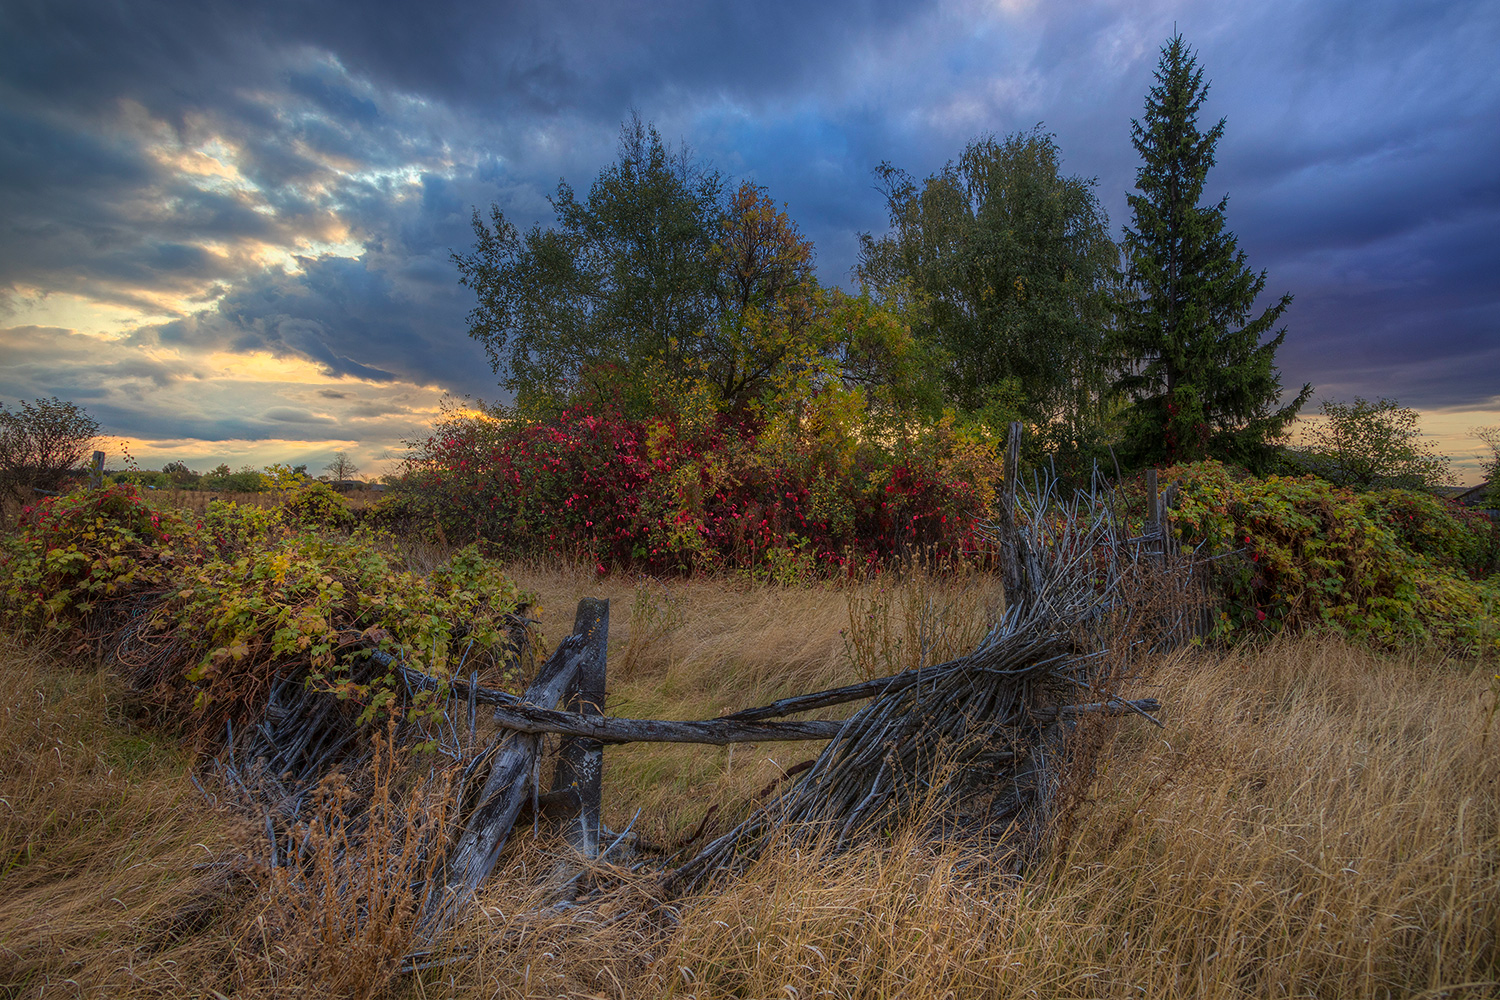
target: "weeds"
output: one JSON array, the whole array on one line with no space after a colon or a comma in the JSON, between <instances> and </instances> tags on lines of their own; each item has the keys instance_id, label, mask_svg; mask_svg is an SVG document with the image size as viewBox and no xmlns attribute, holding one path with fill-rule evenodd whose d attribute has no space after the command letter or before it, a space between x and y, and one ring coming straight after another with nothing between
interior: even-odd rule
<instances>
[{"instance_id":1,"label":"weeds","mask_svg":"<svg viewBox=\"0 0 1500 1000\"><path fill-rule=\"evenodd\" d=\"M845 657L861 680L887 676L956 658L974 649L983 636L988 623L998 619L1002 601L998 585L990 575L970 572L936 576L918 564L909 562L885 581L846 589L848 624L841 632Z\"/></svg>"},{"instance_id":2,"label":"weeds","mask_svg":"<svg viewBox=\"0 0 1500 1000\"><path fill-rule=\"evenodd\" d=\"M336 774L324 780L283 844L271 842L260 911L249 924L239 973L246 982L278 987L314 988L360 1000L377 995L398 973L402 959L418 945L430 893L442 890L441 865L450 831L450 773L435 773L410 790L400 787L408 775L407 756L395 746L395 725L376 738L372 760L364 774Z\"/></svg>"}]
</instances>

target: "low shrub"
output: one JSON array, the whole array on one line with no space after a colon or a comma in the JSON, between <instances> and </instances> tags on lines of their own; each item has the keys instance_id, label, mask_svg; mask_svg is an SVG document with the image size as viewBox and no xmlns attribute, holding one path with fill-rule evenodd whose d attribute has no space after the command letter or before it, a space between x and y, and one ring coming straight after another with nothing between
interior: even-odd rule
<instances>
[{"instance_id":1,"label":"low shrub","mask_svg":"<svg viewBox=\"0 0 1500 1000\"><path fill-rule=\"evenodd\" d=\"M3 581L7 608L18 624L31 631L63 631L141 592L165 590L183 566L199 563L205 556L201 527L172 512L157 511L145 503L135 485L122 484L91 492L79 492L45 500L23 510L16 533L0 557L0 577Z\"/></svg>"},{"instance_id":2,"label":"low shrub","mask_svg":"<svg viewBox=\"0 0 1500 1000\"><path fill-rule=\"evenodd\" d=\"M1216 559L1211 565L1220 600L1218 630L1224 636L1326 628L1391 647L1413 642L1468 654L1500 653L1500 581L1495 576L1496 527L1486 519L1473 518L1428 495L1402 490L1355 493L1314 477L1235 478L1221 464L1209 462L1171 468L1163 476L1179 485L1174 525L1183 542Z\"/></svg>"},{"instance_id":3,"label":"low shrub","mask_svg":"<svg viewBox=\"0 0 1500 1000\"><path fill-rule=\"evenodd\" d=\"M540 422L472 417L449 421L417 449L396 492L378 502L371 517L387 525L436 522L448 537L486 540L508 554L549 554L608 568L628 568L655 573L737 571L780 581L829 572L851 572L913 554L948 560L969 558L979 549L975 526L989 516L1001 465L992 441L976 432L959 429L950 417L886 445L861 438L856 417L830 404L825 411L814 407L800 420L763 421L748 415L721 416L700 427L662 418L639 421L577 407Z\"/></svg>"},{"instance_id":4,"label":"low shrub","mask_svg":"<svg viewBox=\"0 0 1500 1000\"><path fill-rule=\"evenodd\" d=\"M357 518L345 499L329 485L315 480L309 480L287 496L282 505L282 510L287 518L303 527L339 530L350 530L357 522Z\"/></svg>"},{"instance_id":5,"label":"low shrub","mask_svg":"<svg viewBox=\"0 0 1500 1000\"><path fill-rule=\"evenodd\" d=\"M486 670L504 665L511 649L510 615L525 598L498 566L470 546L428 575L400 569L386 539L365 529L343 538L300 529L324 503L315 489L298 495L282 508L262 509L215 501L201 522L151 508L133 487L124 485L47 500L26 512L0 563L8 623L27 631L105 641L127 629L131 641L119 651L169 710L197 709L207 723L235 716L276 676L305 671L311 680L364 705L366 718L395 703L395 676L356 672L356 649L379 645L416 669L447 679L459 668Z\"/></svg>"}]
</instances>

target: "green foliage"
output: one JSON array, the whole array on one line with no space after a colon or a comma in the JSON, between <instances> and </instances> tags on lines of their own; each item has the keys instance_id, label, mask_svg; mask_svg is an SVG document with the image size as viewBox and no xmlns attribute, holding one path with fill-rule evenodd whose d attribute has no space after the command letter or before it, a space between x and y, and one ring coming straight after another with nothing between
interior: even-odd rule
<instances>
[{"instance_id":1,"label":"green foliage","mask_svg":"<svg viewBox=\"0 0 1500 1000\"><path fill-rule=\"evenodd\" d=\"M498 565L465 548L428 576L400 569L381 537L365 530L343 539L302 530L295 501L271 510L214 501L201 522L151 508L131 485L49 499L25 512L18 534L9 541L0 566L8 624L30 632L102 640L128 622L137 646L155 652L137 669L155 674L163 703L211 729L250 706L276 675L304 670L313 681L363 705L366 718L400 703L396 677L362 670L359 650L368 642L390 651L415 668L448 679L458 668L483 669L503 663L510 645L506 618L522 598ZM321 505L322 496L312 489L298 496ZM453 631L460 623L467 630L460 645Z\"/></svg>"},{"instance_id":2,"label":"green foliage","mask_svg":"<svg viewBox=\"0 0 1500 1000\"><path fill-rule=\"evenodd\" d=\"M920 311L902 289L852 295L819 286L814 274L812 245L763 189L747 182L728 192L720 176L665 146L656 130L634 119L623 128L618 159L602 172L582 199L564 182L552 198L556 225L520 234L495 205L487 222L474 213L474 250L453 256L462 283L474 291L478 303L469 315L470 335L484 344L503 387L515 393L517 413L528 419L548 419L569 408L612 408L635 420L656 416L701 427L720 414L797 405L842 376L865 386L888 376L890 389L866 396L872 408L925 406L927 415L937 413L936 400L917 381L933 382L939 361L900 331Z\"/></svg>"},{"instance_id":3,"label":"green foliage","mask_svg":"<svg viewBox=\"0 0 1500 1000\"><path fill-rule=\"evenodd\" d=\"M1122 301L1115 346L1128 370L1115 384L1135 402L1126 430L1126 455L1136 464L1187 461L1210 457L1264 470L1274 454L1270 444L1281 436L1313 390L1309 384L1288 404L1280 407L1281 385L1274 358L1287 330L1271 331L1292 300L1286 294L1251 320L1252 307L1265 286L1265 273L1252 273L1225 219L1227 196L1211 207L1198 205L1225 121L1201 133L1196 118L1209 90L1195 58L1178 34L1165 45L1146 104L1145 122L1132 121L1132 140L1143 161L1137 173L1137 194L1127 195L1134 222L1124 232L1129 294Z\"/></svg>"},{"instance_id":4,"label":"green foliage","mask_svg":"<svg viewBox=\"0 0 1500 1000\"><path fill-rule=\"evenodd\" d=\"M1352 403L1322 402L1321 409L1323 420L1306 433L1307 447L1292 459L1304 469L1335 484L1356 489L1395 488L1428 489L1451 482L1452 475L1448 460L1420 441L1417 412L1387 398L1372 402L1356 396Z\"/></svg>"},{"instance_id":5,"label":"green foliage","mask_svg":"<svg viewBox=\"0 0 1500 1000\"><path fill-rule=\"evenodd\" d=\"M213 491L232 492L259 492L268 488L265 479L260 472L252 467L247 466L236 472L231 472L228 465L221 465L201 478L198 485L200 489Z\"/></svg>"},{"instance_id":6,"label":"green foliage","mask_svg":"<svg viewBox=\"0 0 1500 1000\"><path fill-rule=\"evenodd\" d=\"M11 410L0 402L0 494L9 495L24 505L34 500L33 489L58 490L68 474L82 463L91 450L100 425L76 404L51 398L20 402L17 410Z\"/></svg>"},{"instance_id":7,"label":"green foliage","mask_svg":"<svg viewBox=\"0 0 1500 1000\"><path fill-rule=\"evenodd\" d=\"M242 505L229 501L215 499L210 502L203 519L203 525L219 552L251 552L264 544L266 540L289 530L285 524L285 508Z\"/></svg>"},{"instance_id":8,"label":"green foliage","mask_svg":"<svg viewBox=\"0 0 1500 1000\"><path fill-rule=\"evenodd\" d=\"M1465 654L1494 655L1500 651L1500 549L1496 526L1485 517L1468 514L1425 494L1399 490L1354 493L1312 476L1234 479L1222 464L1208 462L1175 467L1164 474L1178 484L1179 498L1173 521L1181 538L1204 555L1221 555L1212 565L1222 602L1217 626L1222 634L1253 634L1326 628L1389 647L1418 643Z\"/></svg>"},{"instance_id":9,"label":"green foliage","mask_svg":"<svg viewBox=\"0 0 1500 1000\"><path fill-rule=\"evenodd\" d=\"M905 282L879 288L863 287L858 295L848 295L834 288L821 297L817 320L833 328L823 339L838 352L838 379L846 389L859 392L864 402L865 435L882 441L902 437L911 424L936 419L943 411L941 384L947 355L917 331L925 321L924 302Z\"/></svg>"},{"instance_id":10,"label":"green foliage","mask_svg":"<svg viewBox=\"0 0 1500 1000\"><path fill-rule=\"evenodd\" d=\"M266 467L261 474L262 490L284 493L288 493L301 489L309 480L305 466L293 467L285 463L276 463Z\"/></svg>"},{"instance_id":11,"label":"green foliage","mask_svg":"<svg viewBox=\"0 0 1500 1000\"><path fill-rule=\"evenodd\" d=\"M202 539L180 515L155 511L145 503L134 485L122 484L95 491L47 499L23 510L15 537L8 539L0 569L7 609L14 621L25 629L42 632L60 632L92 618L95 613L137 593L166 587L181 566L195 563L203 557Z\"/></svg>"},{"instance_id":12,"label":"green foliage","mask_svg":"<svg viewBox=\"0 0 1500 1000\"><path fill-rule=\"evenodd\" d=\"M1043 424L1059 417L1080 432L1094 414L1106 382L1101 338L1108 323L1119 255L1090 179L1060 175L1060 156L1054 137L1037 129L998 140L985 136L970 143L959 160L919 185L908 175L884 163L877 172L885 189L892 231L879 239L861 237L860 278L878 288L907 282L927 308L919 336L942 349L948 361L943 384L949 401L971 414L1015 405L1027 419Z\"/></svg>"},{"instance_id":13,"label":"green foliage","mask_svg":"<svg viewBox=\"0 0 1500 1000\"><path fill-rule=\"evenodd\" d=\"M357 518L342 496L326 484L313 480L308 480L282 502L282 508L288 520L308 528L348 530L355 525Z\"/></svg>"},{"instance_id":14,"label":"green foliage","mask_svg":"<svg viewBox=\"0 0 1500 1000\"><path fill-rule=\"evenodd\" d=\"M400 654L411 667L446 679L455 671L464 646L456 646L454 623L468 623L464 644L472 642L468 666L478 669L496 665L509 645L503 616L515 608L520 594L498 567L470 550L456 554L451 564L428 577L399 569L374 536L360 533L345 541L301 533L284 535L238 556L207 561L163 609L161 623L203 652L186 677L197 686L196 705L237 705L276 668L298 661L311 667L311 677L344 697L357 697L366 707L366 717L397 700L397 678L389 673L372 681L356 681L350 657L339 654L363 635Z\"/></svg>"},{"instance_id":15,"label":"green foliage","mask_svg":"<svg viewBox=\"0 0 1500 1000\"><path fill-rule=\"evenodd\" d=\"M603 402L608 387L596 379L613 367L637 373L658 362L675 371L684 354L713 323L714 269L710 255L723 222L721 177L694 164L685 150L669 151L655 129L635 118L623 128L618 159L600 174L583 201L565 181L549 199L557 216L554 229L535 227L522 237L497 206L491 206L491 226L474 213L474 252L452 255L464 285L476 293L478 303L469 316L470 335L484 344L503 387L516 393L521 405L545 409L571 397Z\"/></svg>"}]
</instances>

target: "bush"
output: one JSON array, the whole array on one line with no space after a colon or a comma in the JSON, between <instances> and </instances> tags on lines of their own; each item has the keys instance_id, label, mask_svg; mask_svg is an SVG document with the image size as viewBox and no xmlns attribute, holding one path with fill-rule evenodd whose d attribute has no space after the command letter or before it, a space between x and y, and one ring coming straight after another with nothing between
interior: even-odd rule
<instances>
[{"instance_id":1,"label":"bush","mask_svg":"<svg viewBox=\"0 0 1500 1000\"><path fill-rule=\"evenodd\" d=\"M198 488L203 490L227 492L259 492L269 489L265 477L257 470L251 467L246 467L237 472L231 472L228 467L222 466L205 475L199 480Z\"/></svg>"},{"instance_id":2,"label":"bush","mask_svg":"<svg viewBox=\"0 0 1500 1000\"><path fill-rule=\"evenodd\" d=\"M1202 554L1220 556L1212 565L1221 601L1218 626L1221 635L1261 634L1324 627L1390 647L1415 642L1471 654L1500 653L1500 581L1483 575L1495 572L1500 541L1489 519L1471 517L1428 495L1402 490L1358 494L1311 476L1236 480L1218 463L1198 463L1165 471L1180 487L1175 523L1179 536Z\"/></svg>"},{"instance_id":3,"label":"bush","mask_svg":"<svg viewBox=\"0 0 1500 1000\"><path fill-rule=\"evenodd\" d=\"M886 447L861 439L849 399L831 394L809 405L798 423L722 416L699 428L663 418L635 422L612 412L574 408L540 423L468 417L447 422L414 453L395 494L379 502L374 516L380 524L432 518L449 537L484 539L508 553L547 553L609 567L630 567L652 572L741 571L782 580L807 573L850 571L903 555L962 558L976 550L975 525L989 515L1000 464L991 441L957 428L951 417Z\"/></svg>"},{"instance_id":4,"label":"bush","mask_svg":"<svg viewBox=\"0 0 1500 1000\"><path fill-rule=\"evenodd\" d=\"M8 609L20 625L31 630L64 630L92 616L97 609L143 592L164 589L182 568L203 560L202 538L180 515L152 510L133 484L120 484L97 491L46 499L22 511L16 538L10 542L0 565Z\"/></svg>"},{"instance_id":5,"label":"bush","mask_svg":"<svg viewBox=\"0 0 1500 1000\"><path fill-rule=\"evenodd\" d=\"M448 679L463 658L465 670L497 667L510 655L509 616L523 598L498 565L469 548L427 576L398 569L382 539L367 530L341 540L302 530L295 509L264 510L215 500L201 522L152 509L132 485L121 486L50 499L27 510L0 563L7 623L24 631L101 641L129 626L133 666L168 708L213 707L196 721L217 724L240 713L277 676L304 669L314 681L365 705L367 716L396 703L394 675L356 681L356 651L368 641L391 651L412 667ZM465 630L461 646L455 629Z\"/></svg>"},{"instance_id":6,"label":"bush","mask_svg":"<svg viewBox=\"0 0 1500 1000\"><path fill-rule=\"evenodd\" d=\"M304 527L340 530L349 530L356 524L357 518L342 496L328 485L311 479L286 498L281 506L288 519Z\"/></svg>"},{"instance_id":7,"label":"bush","mask_svg":"<svg viewBox=\"0 0 1500 1000\"><path fill-rule=\"evenodd\" d=\"M69 473L81 464L89 453L99 429L98 423L75 404L52 398L20 402L18 410L10 410L0 403L0 491L24 504L32 502L34 490L58 491Z\"/></svg>"}]
</instances>

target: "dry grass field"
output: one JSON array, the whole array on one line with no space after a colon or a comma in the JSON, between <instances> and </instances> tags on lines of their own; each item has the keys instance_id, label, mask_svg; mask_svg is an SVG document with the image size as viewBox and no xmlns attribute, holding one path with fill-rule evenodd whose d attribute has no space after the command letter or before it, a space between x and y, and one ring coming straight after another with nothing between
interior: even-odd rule
<instances>
[{"instance_id":1,"label":"dry grass field","mask_svg":"<svg viewBox=\"0 0 1500 1000\"><path fill-rule=\"evenodd\" d=\"M663 900L646 872L612 872L620 886L600 904L539 917L538 873L548 870L548 844L518 836L469 917L435 945L431 969L397 975L390 959L411 945L398 922L341 923L267 873L264 825L232 809L173 739L141 727L120 682L80 651L28 649L5 637L0 657L0 997L38 997L824 997L1492 997L1500 995L1500 727L1490 716L1493 667L1377 655L1330 640L1309 639L1228 653L1184 652L1161 661L1133 690L1164 702L1163 731L1131 718L1089 731L1100 766L1070 788L1051 843L1024 870L960 842L928 843L902 830L852 853L774 850L740 878L699 897ZM961 649L999 594L988 576L845 589L768 587L737 581L660 582L518 566L514 575L539 595L545 635L566 635L578 597L611 597L610 714L702 718ZM672 843L689 835L713 806L730 815L817 745L767 744L727 748L627 746L606 750L604 822L618 831L633 819L647 842Z\"/></svg>"}]
</instances>

